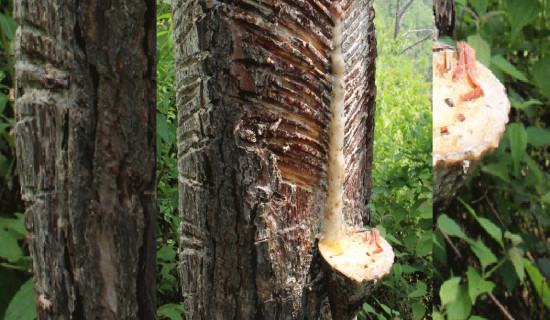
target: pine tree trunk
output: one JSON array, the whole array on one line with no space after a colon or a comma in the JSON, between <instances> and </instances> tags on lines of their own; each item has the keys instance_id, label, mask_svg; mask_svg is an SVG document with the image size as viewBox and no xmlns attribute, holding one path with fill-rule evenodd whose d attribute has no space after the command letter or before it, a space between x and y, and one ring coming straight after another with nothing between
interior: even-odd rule
<instances>
[{"instance_id":1,"label":"pine tree trunk","mask_svg":"<svg viewBox=\"0 0 550 320\"><path fill-rule=\"evenodd\" d=\"M187 319L310 319L327 318L327 286L321 269L316 237L325 208L328 136L331 113L329 107L332 91L332 68L330 56L335 14L330 0L289 1L285 0L250 1L172 0L178 115L178 146L181 222L180 239L180 268ZM345 62L346 86L345 107L346 127L344 151L346 168L344 188L344 219L348 225L362 225L370 217L366 205L370 196L375 100L374 69L376 46L372 0L346 0L341 2L344 12L344 41L342 47Z\"/></svg>"},{"instance_id":2,"label":"pine tree trunk","mask_svg":"<svg viewBox=\"0 0 550 320\"><path fill-rule=\"evenodd\" d=\"M155 275L155 217L156 71L155 1L120 0L116 1L34 0L15 0L15 16L20 25L16 35L16 85L17 89L15 137L22 192L27 206L25 221L30 235L29 242L32 260L39 319L153 319L155 315L156 296Z\"/></svg>"}]
</instances>

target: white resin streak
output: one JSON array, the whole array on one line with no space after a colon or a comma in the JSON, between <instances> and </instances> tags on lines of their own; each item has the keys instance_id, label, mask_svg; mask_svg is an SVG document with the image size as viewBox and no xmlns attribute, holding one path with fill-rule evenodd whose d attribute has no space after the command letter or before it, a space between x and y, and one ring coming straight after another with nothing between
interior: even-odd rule
<instances>
[{"instance_id":1,"label":"white resin streak","mask_svg":"<svg viewBox=\"0 0 550 320\"><path fill-rule=\"evenodd\" d=\"M334 46L331 56L333 75L333 92L330 105L332 116L330 124L330 129L328 154L328 163L327 210L324 217L322 227L322 232L325 240L330 241L336 240L340 237L342 232L343 198L345 171L345 160L343 151L344 143L345 118L344 113L345 83L344 79L345 71L345 63L343 57L341 45L343 41L343 23L340 18L337 18L335 23L332 41Z\"/></svg>"}]
</instances>

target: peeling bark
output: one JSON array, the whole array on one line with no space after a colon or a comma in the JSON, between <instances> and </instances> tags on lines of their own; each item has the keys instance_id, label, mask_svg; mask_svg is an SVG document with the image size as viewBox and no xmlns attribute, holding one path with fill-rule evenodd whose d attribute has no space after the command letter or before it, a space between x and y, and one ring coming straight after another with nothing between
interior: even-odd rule
<instances>
[{"instance_id":1,"label":"peeling bark","mask_svg":"<svg viewBox=\"0 0 550 320\"><path fill-rule=\"evenodd\" d=\"M20 25L15 39L16 63L15 68L17 93L15 135L18 165L23 198L26 203L25 223L30 235L29 242L32 260L39 319L154 319L156 310L155 259L155 197L156 91L155 66L156 44L155 26L156 18L155 1L91 1L16 0L14 14Z\"/></svg>"},{"instance_id":2,"label":"peeling bark","mask_svg":"<svg viewBox=\"0 0 550 320\"><path fill-rule=\"evenodd\" d=\"M329 318L326 280L321 270L316 237L325 208L328 136L331 113L329 107L332 90L331 42L334 24L334 13L328 0L285 1L281 0L233 0L220 2L209 0L173 0L172 5L178 113L178 146L181 222L180 237L180 268L187 319L312 319ZM348 226L359 226L368 220L367 203L370 195L375 99L374 70L376 53L372 1L350 0L341 2L344 13L344 40L342 46L345 63L345 107L346 127L344 147L346 174L344 185L344 220Z\"/></svg>"}]
</instances>

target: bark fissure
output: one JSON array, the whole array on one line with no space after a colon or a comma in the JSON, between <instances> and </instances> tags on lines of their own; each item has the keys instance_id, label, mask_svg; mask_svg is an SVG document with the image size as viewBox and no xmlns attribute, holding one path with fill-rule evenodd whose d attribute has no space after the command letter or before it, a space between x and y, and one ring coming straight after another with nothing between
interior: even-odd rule
<instances>
[{"instance_id":1,"label":"bark fissure","mask_svg":"<svg viewBox=\"0 0 550 320\"><path fill-rule=\"evenodd\" d=\"M180 271L188 319L232 318L253 319L309 318L326 317L327 297L318 257L316 240L326 196L328 133L331 114L329 106L332 92L331 40L333 35L331 2L326 0L288 1L233 0L229 1L183 0L172 2L178 114L178 160L181 216ZM347 30L342 46L346 69L346 110L346 141L344 153L347 169L345 184L346 224L357 225L366 214L364 206L368 199L369 190L362 190L370 181L370 166L367 159L372 159L372 133L374 110L374 71L375 44L371 1L344 1L341 5L354 14L345 20Z\"/></svg>"},{"instance_id":2,"label":"bark fissure","mask_svg":"<svg viewBox=\"0 0 550 320\"><path fill-rule=\"evenodd\" d=\"M40 0L15 2L15 16L21 24L15 42L17 61L16 67L18 95L16 103L16 143L23 196L27 204L26 225L32 236L30 241L37 301L48 301L38 305L39 319L149 319L155 316L155 184L155 140L154 136L155 100L154 65L156 45L141 46L144 37L154 44L154 1L148 1L150 23L143 22L147 10L141 1L118 3Z\"/></svg>"}]
</instances>

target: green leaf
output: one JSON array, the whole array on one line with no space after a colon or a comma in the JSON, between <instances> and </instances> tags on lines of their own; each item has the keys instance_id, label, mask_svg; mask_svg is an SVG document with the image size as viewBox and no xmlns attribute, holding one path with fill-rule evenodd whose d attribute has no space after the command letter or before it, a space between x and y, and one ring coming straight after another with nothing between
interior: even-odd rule
<instances>
[{"instance_id":1,"label":"green leaf","mask_svg":"<svg viewBox=\"0 0 550 320\"><path fill-rule=\"evenodd\" d=\"M501 163L496 162L498 163L492 163L485 165L481 166L481 171L488 174L498 178L506 182L510 183L511 181L508 175L508 169L506 165Z\"/></svg>"},{"instance_id":2,"label":"green leaf","mask_svg":"<svg viewBox=\"0 0 550 320\"><path fill-rule=\"evenodd\" d=\"M480 261L483 271L488 266L492 264L497 262L497 258L496 257L493 253L484 243L479 240L476 241L471 243L471 248L474 253L478 258Z\"/></svg>"},{"instance_id":3,"label":"green leaf","mask_svg":"<svg viewBox=\"0 0 550 320\"><path fill-rule=\"evenodd\" d=\"M550 98L550 77L548 76L550 73L550 56L548 56L535 63L532 70L533 74L533 78L535 83L539 89L541 93L545 95L546 97Z\"/></svg>"},{"instance_id":4,"label":"green leaf","mask_svg":"<svg viewBox=\"0 0 550 320\"><path fill-rule=\"evenodd\" d=\"M420 238L417 244L416 249L416 254L418 257L422 257L427 255L432 251L433 239L432 240L433 235L431 231L429 232L428 232Z\"/></svg>"},{"instance_id":5,"label":"green leaf","mask_svg":"<svg viewBox=\"0 0 550 320\"><path fill-rule=\"evenodd\" d=\"M483 217L478 217L478 221L480 224L489 234L494 239L504 248L504 244L502 238L502 232L501 228L488 219Z\"/></svg>"},{"instance_id":6,"label":"green leaf","mask_svg":"<svg viewBox=\"0 0 550 320\"><path fill-rule=\"evenodd\" d=\"M176 256L176 252L173 247L168 245L169 246L164 246L160 248L157 252L157 259L161 259L166 261L170 261L174 260Z\"/></svg>"},{"instance_id":7,"label":"green leaf","mask_svg":"<svg viewBox=\"0 0 550 320\"><path fill-rule=\"evenodd\" d=\"M513 40L519 31L525 26L529 24L537 17L540 7L538 0L504 0L505 4L507 8L508 17L512 28L511 36Z\"/></svg>"},{"instance_id":8,"label":"green leaf","mask_svg":"<svg viewBox=\"0 0 550 320\"><path fill-rule=\"evenodd\" d=\"M23 253L17 241L17 236L9 230L2 229L0 231L0 257L7 259L10 262L15 262L19 260L19 259L23 257Z\"/></svg>"},{"instance_id":9,"label":"green leaf","mask_svg":"<svg viewBox=\"0 0 550 320\"><path fill-rule=\"evenodd\" d=\"M524 266L531 281L532 282L539 297L547 308L550 308L550 290L547 281L543 277L537 268L531 264L531 263L528 259L524 258L523 261Z\"/></svg>"},{"instance_id":10,"label":"green leaf","mask_svg":"<svg viewBox=\"0 0 550 320\"><path fill-rule=\"evenodd\" d=\"M157 310L157 314L159 317L163 316L168 318L172 320L183 320L182 316L185 312L184 307L182 304L167 304L160 306Z\"/></svg>"},{"instance_id":11,"label":"green leaf","mask_svg":"<svg viewBox=\"0 0 550 320\"><path fill-rule=\"evenodd\" d=\"M482 217L478 217L473 208L460 198L458 198L461 203L465 206L467 210L490 235L504 248L504 244L502 238L502 230L496 225L491 221L487 219Z\"/></svg>"},{"instance_id":12,"label":"green leaf","mask_svg":"<svg viewBox=\"0 0 550 320\"><path fill-rule=\"evenodd\" d=\"M465 240L469 240L469 239L463 232L458 224L447 216L446 214L441 214L438 219L437 224L441 231L442 231L451 236L455 236L461 238Z\"/></svg>"},{"instance_id":13,"label":"green leaf","mask_svg":"<svg viewBox=\"0 0 550 320\"><path fill-rule=\"evenodd\" d=\"M468 287L469 297L474 305L478 296L483 293L490 292L494 289L495 285L492 281L486 281L480 276L478 272L475 268L469 267L467 273L468 283Z\"/></svg>"},{"instance_id":14,"label":"green leaf","mask_svg":"<svg viewBox=\"0 0 550 320\"><path fill-rule=\"evenodd\" d=\"M509 97L512 106L517 109L524 110L529 107L533 105L543 105L543 102L539 100L535 99L531 99L521 102L520 102L512 97Z\"/></svg>"},{"instance_id":15,"label":"green leaf","mask_svg":"<svg viewBox=\"0 0 550 320\"><path fill-rule=\"evenodd\" d=\"M418 320L423 319L426 312L426 308L423 305L423 304L417 301L415 301L412 303L413 319L414 320Z\"/></svg>"},{"instance_id":16,"label":"green leaf","mask_svg":"<svg viewBox=\"0 0 550 320\"><path fill-rule=\"evenodd\" d=\"M4 320L31 320L35 318L37 314L36 309L35 301L33 283L31 278L26 282L25 282L14 296L9 304L5 314Z\"/></svg>"},{"instance_id":17,"label":"green leaf","mask_svg":"<svg viewBox=\"0 0 550 320\"><path fill-rule=\"evenodd\" d=\"M459 285L457 292L456 299L450 303L446 308L447 312L447 320L460 320L467 319L470 313L472 305L471 300L470 300L467 287L464 285Z\"/></svg>"},{"instance_id":18,"label":"green leaf","mask_svg":"<svg viewBox=\"0 0 550 320\"><path fill-rule=\"evenodd\" d=\"M514 169L517 177L519 175L520 163L524 156L525 156L527 144L527 133L525 129L521 123L510 123L507 128L509 141L510 145L512 158L514 163Z\"/></svg>"},{"instance_id":19,"label":"green leaf","mask_svg":"<svg viewBox=\"0 0 550 320\"><path fill-rule=\"evenodd\" d=\"M528 80L524 74L520 71L512 64L502 56L500 55L496 55L491 57L491 65L496 67L500 69L500 70L516 79L526 82L528 82Z\"/></svg>"},{"instance_id":20,"label":"green leaf","mask_svg":"<svg viewBox=\"0 0 550 320\"><path fill-rule=\"evenodd\" d=\"M509 239L512 243L513 246L517 246L523 242L523 241L522 237L516 234L514 234L508 231L506 231L504 235L505 238Z\"/></svg>"},{"instance_id":21,"label":"green leaf","mask_svg":"<svg viewBox=\"0 0 550 320\"><path fill-rule=\"evenodd\" d=\"M518 247L514 247L508 251L508 254L509 258L513 265L517 275L519 279L523 282L524 276L524 266L523 251Z\"/></svg>"},{"instance_id":22,"label":"green leaf","mask_svg":"<svg viewBox=\"0 0 550 320\"><path fill-rule=\"evenodd\" d=\"M9 40L12 41L14 36L14 35L17 25L11 16L11 15L4 14L0 13L0 27L1 25L0 31L4 33Z\"/></svg>"},{"instance_id":23,"label":"green leaf","mask_svg":"<svg viewBox=\"0 0 550 320\"><path fill-rule=\"evenodd\" d=\"M550 145L550 130L539 127L533 126L529 126L527 129L527 134L528 138L527 139L528 143L535 147Z\"/></svg>"},{"instance_id":24,"label":"green leaf","mask_svg":"<svg viewBox=\"0 0 550 320\"><path fill-rule=\"evenodd\" d=\"M3 114L5 107L6 106L8 101L8 97L4 94L0 92L0 114Z\"/></svg>"},{"instance_id":25,"label":"green leaf","mask_svg":"<svg viewBox=\"0 0 550 320\"><path fill-rule=\"evenodd\" d=\"M486 12L488 4L488 0L469 0L469 2L475 10L476 11L478 15L482 15Z\"/></svg>"},{"instance_id":26,"label":"green leaf","mask_svg":"<svg viewBox=\"0 0 550 320\"><path fill-rule=\"evenodd\" d=\"M441 303L442 307L446 306L449 303L453 301L457 298L459 289L459 286L461 278L459 277L452 277L442 283L439 294L440 295Z\"/></svg>"},{"instance_id":27,"label":"green leaf","mask_svg":"<svg viewBox=\"0 0 550 320\"><path fill-rule=\"evenodd\" d=\"M416 289L411 292L408 296L411 298L417 298L423 296L427 293L427 287L426 283L422 281L418 281L416 284Z\"/></svg>"},{"instance_id":28,"label":"green leaf","mask_svg":"<svg viewBox=\"0 0 550 320\"><path fill-rule=\"evenodd\" d=\"M477 60L486 66L489 66L491 59L490 60L491 54L491 49L489 45L479 34L474 34L476 35L469 36L467 39L468 44L472 46L475 50L476 54L476 60Z\"/></svg>"},{"instance_id":29,"label":"green leaf","mask_svg":"<svg viewBox=\"0 0 550 320\"><path fill-rule=\"evenodd\" d=\"M550 203L550 191L548 192L543 196L541 197L541 201L546 203Z\"/></svg>"}]
</instances>

